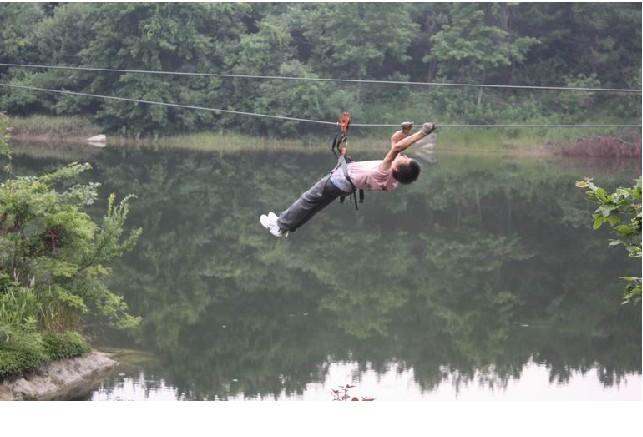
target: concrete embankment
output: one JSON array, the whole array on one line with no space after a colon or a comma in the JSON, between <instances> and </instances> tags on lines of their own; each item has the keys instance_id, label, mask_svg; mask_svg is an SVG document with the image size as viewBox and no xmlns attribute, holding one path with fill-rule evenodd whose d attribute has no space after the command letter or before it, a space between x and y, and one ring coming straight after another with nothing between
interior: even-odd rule
<instances>
[{"instance_id":1,"label":"concrete embankment","mask_svg":"<svg viewBox=\"0 0 643 437\"><path fill-rule=\"evenodd\" d=\"M78 357L51 362L23 375L5 379L0 384L0 400L44 400L71 399L90 392L100 381L107 371L113 368L117 363L110 354L94 351Z\"/></svg>"}]
</instances>

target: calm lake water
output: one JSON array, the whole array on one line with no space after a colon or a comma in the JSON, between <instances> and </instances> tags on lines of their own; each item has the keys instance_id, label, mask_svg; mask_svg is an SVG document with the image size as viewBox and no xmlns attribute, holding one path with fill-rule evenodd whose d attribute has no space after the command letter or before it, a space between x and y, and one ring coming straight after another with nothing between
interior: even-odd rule
<instances>
[{"instance_id":1,"label":"calm lake water","mask_svg":"<svg viewBox=\"0 0 643 437\"><path fill-rule=\"evenodd\" d=\"M627 258L622 248L608 248L609 231L591 231L592 205L573 183L586 175L610 189L629 183L639 174L638 162L623 162L484 156L422 155L423 170L419 182L391 193L368 193L358 212L350 203L335 203L286 239L275 239L258 224L259 213L281 210L333 166L332 154L271 152L213 153L121 147L98 149L59 146L54 150L15 146L16 174L40 172L74 160L92 162L94 170L88 179L101 182L101 203L91 212L100 218L109 193L136 194L128 224L145 230L135 250L114 266L110 287L124 296L134 314L144 317L140 331L127 335L105 330L94 333L94 344L117 351L122 365L82 400L333 400L333 390L351 383L348 395L383 400L586 400L641 399L641 306L621 304L624 285L619 276L640 275L640 265ZM379 154L364 153L354 158L379 159Z\"/></svg>"}]
</instances>

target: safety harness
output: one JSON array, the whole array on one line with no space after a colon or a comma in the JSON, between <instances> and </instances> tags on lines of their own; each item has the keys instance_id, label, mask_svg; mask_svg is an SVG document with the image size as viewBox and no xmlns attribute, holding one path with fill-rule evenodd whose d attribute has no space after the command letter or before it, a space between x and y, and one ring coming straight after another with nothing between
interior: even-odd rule
<instances>
[{"instance_id":1,"label":"safety harness","mask_svg":"<svg viewBox=\"0 0 643 437\"><path fill-rule=\"evenodd\" d=\"M352 162L351 157L341 153L341 148L346 147L348 131L351 121L351 115L347 112L343 112L338 119L338 124L339 131L335 136L332 143L331 150L338 159L335 167L331 172L331 174L338 169L341 169L352 189L350 193L340 196L340 203L344 202L346 197L351 196L353 197L356 210L359 210L357 197L359 194L359 203L363 203L364 199L364 191L361 189L357 189L353 183L348 173L348 163Z\"/></svg>"}]
</instances>

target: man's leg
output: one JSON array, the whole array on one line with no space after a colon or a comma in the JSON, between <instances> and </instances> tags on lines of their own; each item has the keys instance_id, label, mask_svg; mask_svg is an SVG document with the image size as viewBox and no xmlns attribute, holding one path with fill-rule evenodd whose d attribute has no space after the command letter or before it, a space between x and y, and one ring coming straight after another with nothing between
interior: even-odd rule
<instances>
[{"instance_id":1,"label":"man's leg","mask_svg":"<svg viewBox=\"0 0 643 437\"><path fill-rule=\"evenodd\" d=\"M291 206L280 214L277 223L279 227L282 231L294 231L308 221L318 212L328 205L344 192L335 187L330 181L330 174L320 180L307 191L302 194Z\"/></svg>"}]
</instances>

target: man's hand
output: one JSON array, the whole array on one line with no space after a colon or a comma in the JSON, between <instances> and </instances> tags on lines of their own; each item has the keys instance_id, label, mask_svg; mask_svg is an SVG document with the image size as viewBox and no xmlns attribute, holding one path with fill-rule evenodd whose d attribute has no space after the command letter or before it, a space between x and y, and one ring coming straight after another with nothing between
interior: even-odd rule
<instances>
[{"instance_id":1,"label":"man's hand","mask_svg":"<svg viewBox=\"0 0 643 437\"><path fill-rule=\"evenodd\" d=\"M428 135L434 131L436 128L437 130L437 126L435 123L427 122L428 123L424 123L422 126L421 132L426 135Z\"/></svg>"}]
</instances>

